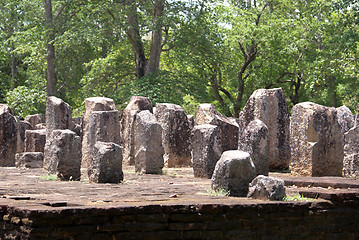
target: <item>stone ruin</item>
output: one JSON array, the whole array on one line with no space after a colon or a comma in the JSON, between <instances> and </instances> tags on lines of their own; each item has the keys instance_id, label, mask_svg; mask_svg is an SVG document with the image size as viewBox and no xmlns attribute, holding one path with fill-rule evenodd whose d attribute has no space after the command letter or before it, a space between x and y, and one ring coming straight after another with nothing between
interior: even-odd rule
<instances>
[{"instance_id":1,"label":"stone ruin","mask_svg":"<svg viewBox=\"0 0 359 240\"><path fill-rule=\"evenodd\" d=\"M155 174L161 173L164 165L164 160L163 156L165 152L162 143L162 138L163 130L161 126L157 121L154 115L148 110L145 110L137 113L133 128L134 136L133 142L134 146L135 171L140 173Z\"/></svg>"},{"instance_id":2,"label":"stone ruin","mask_svg":"<svg viewBox=\"0 0 359 240\"><path fill-rule=\"evenodd\" d=\"M337 110L334 108L326 107L309 102L296 104L292 109L291 122L290 126L291 134L291 167L292 173L304 176L342 176L343 160L343 136L342 131L337 119Z\"/></svg>"},{"instance_id":3,"label":"stone ruin","mask_svg":"<svg viewBox=\"0 0 359 240\"><path fill-rule=\"evenodd\" d=\"M86 168L90 182L117 183L123 181L122 164L135 165L136 172L149 173L160 173L164 165L168 167L187 166L193 164L194 177L212 178L213 187L220 186L226 189L231 189L233 178L245 179L247 185L257 175L267 175L270 168L287 168L290 159L292 173L304 176L335 176L358 177L358 115L355 119L347 107L329 108L312 103L300 103L293 107L289 126L288 109L282 89L259 89L253 93L242 112L239 119L227 118L218 113L212 104L200 104L194 116L187 116L180 106L173 104L157 104L154 115L151 101L147 97L134 96L123 112L121 118L112 99L99 97L86 99L84 117L73 118L68 104L55 97L49 97L47 101L46 122L46 129L39 130L37 126L44 125L41 115L33 115L25 118L29 121L16 120L8 106L4 104L0 105L1 142L0 166L15 166L23 168L36 167L43 167L63 180L79 180L81 176L80 167ZM253 178L244 178L234 175L226 180L224 174L229 174L231 168L240 169L242 165L255 167L248 172ZM239 190L242 183L236 183L232 195L244 195L245 190ZM231 154L231 162L225 151L234 150ZM243 158L243 152L247 152L250 156ZM288 128L292 133L289 139ZM291 142L288 151L288 138Z\"/></svg>"},{"instance_id":4,"label":"stone ruin","mask_svg":"<svg viewBox=\"0 0 359 240\"><path fill-rule=\"evenodd\" d=\"M185 112L181 106L174 104L162 103L156 104L156 111L155 115L157 120L162 127L162 144L164 148L164 158L165 166L170 167L174 167L189 166L191 163L191 145L190 140L191 134L191 130L187 116Z\"/></svg>"},{"instance_id":5,"label":"stone ruin","mask_svg":"<svg viewBox=\"0 0 359 240\"><path fill-rule=\"evenodd\" d=\"M0 167L9 167L15 165L15 156L17 148L17 128L16 119L13 115L11 110L8 105L4 104L0 104L0 161Z\"/></svg>"},{"instance_id":6,"label":"stone ruin","mask_svg":"<svg viewBox=\"0 0 359 240\"><path fill-rule=\"evenodd\" d=\"M220 158L223 152L222 147L220 143L220 136L219 127L215 125L207 124L201 124L203 125L198 125L193 128L191 140L192 144L192 160L194 175L196 177L207 178L211 178L217 162Z\"/></svg>"},{"instance_id":7,"label":"stone ruin","mask_svg":"<svg viewBox=\"0 0 359 240\"><path fill-rule=\"evenodd\" d=\"M359 103L357 109L357 114L352 128L349 129L344 135L344 149L343 170L343 176L346 177L351 177L358 178L359 176Z\"/></svg>"},{"instance_id":8,"label":"stone ruin","mask_svg":"<svg viewBox=\"0 0 359 240\"><path fill-rule=\"evenodd\" d=\"M276 88L274 89L258 89L252 93L239 117L240 133L241 135L243 131L250 122L256 119L260 120L267 126L269 133L269 169L284 169L289 167L290 157L291 157L290 150L289 111L285 96L281 88Z\"/></svg>"},{"instance_id":9,"label":"stone ruin","mask_svg":"<svg viewBox=\"0 0 359 240\"><path fill-rule=\"evenodd\" d=\"M123 160L125 164L130 165L135 165L134 152L134 134L133 130L136 114L143 110L147 110L151 113L153 113L153 108L151 100L149 98L141 96L132 96L129 103L123 111L121 119L121 138L123 149Z\"/></svg>"}]
</instances>

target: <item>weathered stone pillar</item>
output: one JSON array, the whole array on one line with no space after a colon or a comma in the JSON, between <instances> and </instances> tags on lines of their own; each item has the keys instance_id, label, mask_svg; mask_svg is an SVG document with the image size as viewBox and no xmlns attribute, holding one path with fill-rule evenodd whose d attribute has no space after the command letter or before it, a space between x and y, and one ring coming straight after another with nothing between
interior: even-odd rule
<instances>
[{"instance_id":1,"label":"weathered stone pillar","mask_svg":"<svg viewBox=\"0 0 359 240\"><path fill-rule=\"evenodd\" d=\"M147 110L137 113L136 118L134 124L134 150L135 168L136 172L143 172L149 174L156 174L161 172L164 165L164 161L163 157L164 151L162 144L162 127L157 121L154 115Z\"/></svg>"},{"instance_id":2,"label":"weathered stone pillar","mask_svg":"<svg viewBox=\"0 0 359 240\"><path fill-rule=\"evenodd\" d=\"M16 118L12 114L11 110L7 104L0 104L0 167L8 167L15 166L15 156L17 148L17 129Z\"/></svg>"},{"instance_id":3,"label":"weathered stone pillar","mask_svg":"<svg viewBox=\"0 0 359 240\"><path fill-rule=\"evenodd\" d=\"M119 114L117 110L110 111L92 111L88 119L88 124L86 136L86 142L87 146L86 151L87 156L85 158L87 162L83 162L83 167L88 167L94 155L93 154L95 144L100 141L103 142L111 142L120 145L120 129Z\"/></svg>"},{"instance_id":4,"label":"weathered stone pillar","mask_svg":"<svg viewBox=\"0 0 359 240\"><path fill-rule=\"evenodd\" d=\"M32 115L28 115L24 117L26 118L24 120L28 122L33 126L31 127L35 128L36 125L39 124L43 123L43 115L41 114L36 114Z\"/></svg>"},{"instance_id":5,"label":"weathered stone pillar","mask_svg":"<svg viewBox=\"0 0 359 240\"><path fill-rule=\"evenodd\" d=\"M268 176L269 168L269 132L267 126L260 120L257 119L250 122L244 130L241 135L239 139L239 143L238 150L244 151L249 153L254 164L256 168L256 175L263 175Z\"/></svg>"},{"instance_id":6,"label":"weathered stone pillar","mask_svg":"<svg viewBox=\"0 0 359 240\"><path fill-rule=\"evenodd\" d=\"M17 145L16 152L19 153L24 152L25 150L25 131L27 130L31 130L33 129L32 125L28 122L27 121L23 121L19 120L21 121L17 121Z\"/></svg>"},{"instance_id":7,"label":"weathered stone pillar","mask_svg":"<svg viewBox=\"0 0 359 240\"><path fill-rule=\"evenodd\" d=\"M77 134L72 131L67 129L68 130L52 130L52 139L47 147L47 152L49 160L47 170L52 174L56 174L59 179L64 181L69 180L78 181L81 177L81 138Z\"/></svg>"},{"instance_id":8,"label":"weathered stone pillar","mask_svg":"<svg viewBox=\"0 0 359 240\"><path fill-rule=\"evenodd\" d=\"M94 145L93 152L93 156L92 160L89 165L88 170L88 176L90 182L99 183L118 183L123 180L122 163L122 152L121 147L117 144L110 142L98 142Z\"/></svg>"},{"instance_id":9,"label":"weathered stone pillar","mask_svg":"<svg viewBox=\"0 0 359 240\"><path fill-rule=\"evenodd\" d=\"M92 112L97 111L109 111L116 110L114 102L112 99L103 97L93 97L85 99L85 110L83 118L83 129L82 152L82 167L88 168L88 164L91 160L91 156L92 152L91 146L93 146L96 141L92 141L94 140L89 137L89 125L91 114Z\"/></svg>"},{"instance_id":10,"label":"weathered stone pillar","mask_svg":"<svg viewBox=\"0 0 359 240\"><path fill-rule=\"evenodd\" d=\"M290 126L291 136L291 161L292 173L305 176L342 176L343 158L343 133L341 132L341 128L338 122L336 109L323 106L309 102L299 103L292 108L292 113Z\"/></svg>"},{"instance_id":11,"label":"weathered stone pillar","mask_svg":"<svg viewBox=\"0 0 359 240\"><path fill-rule=\"evenodd\" d=\"M243 110L240 114L239 120L240 130L240 134L251 121L258 119L262 121L267 126L269 133L269 169L284 169L289 167L290 157L291 157L290 150L290 136L289 123L290 125L288 107L285 96L281 88L276 88L274 89L259 89L253 92L253 93L248 100Z\"/></svg>"},{"instance_id":12,"label":"weathered stone pillar","mask_svg":"<svg viewBox=\"0 0 359 240\"><path fill-rule=\"evenodd\" d=\"M230 119L223 116L218 112L216 111L215 107L211 104L200 104L197 109L195 115L195 125L210 124L218 126L220 134L222 140L221 145L222 151L232 150L236 150L238 147L238 126L236 122Z\"/></svg>"},{"instance_id":13,"label":"weathered stone pillar","mask_svg":"<svg viewBox=\"0 0 359 240\"><path fill-rule=\"evenodd\" d=\"M207 178L211 178L217 162L220 158L222 154L222 148L219 127L215 125L207 124L198 125L193 128L192 133L191 139L192 145L192 161L194 173L195 177Z\"/></svg>"},{"instance_id":14,"label":"weathered stone pillar","mask_svg":"<svg viewBox=\"0 0 359 240\"><path fill-rule=\"evenodd\" d=\"M191 133L187 116L181 106L174 104L160 103L156 105L156 115L157 120L163 128L162 137L162 142L165 152L164 156L165 166L169 167L188 166L191 164L191 145L190 141Z\"/></svg>"},{"instance_id":15,"label":"weathered stone pillar","mask_svg":"<svg viewBox=\"0 0 359 240\"><path fill-rule=\"evenodd\" d=\"M70 106L61 99L53 96L47 97L46 108L46 141L44 151L44 168L48 170L48 165L51 157L48 151L52 141L54 141L52 136L52 132L57 129L72 129L72 115L71 111Z\"/></svg>"},{"instance_id":16,"label":"weathered stone pillar","mask_svg":"<svg viewBox=\"0 0 359 240\"><path fill-rule=\"evenodd\" d=\"M44 129L40 130L26 130L25 135L25 152L43 152L44 154L44 150L46 141L46 130Z\"/></svg>"},{"instance_id":17,"label":"weathered stone pillar","mask_svg":"<svg viewBox=\"0 0 359 240\"><path fill-rule=\"evenodd\" d=\"M15 164L17 168L42 168L43 166L43 153L41 152L24 152L20 153L17 153L15 156L16 160Z\"/></svg>"},{"instance_id":18,"label":"weathered stone pillar","mask_svg":"<svg viewBox=\"0 0 359 240\"><path fill-rule=\"evenodd\" d=\"M340 123L341 129L343 134L353 127L354 127L355 120L353 115L351 111L348 107L344 106L342 106L337 108L336 107L337 113L337 117L339 125Z\"/></svg>"},{"instance_id":19,"label":"weathered stone pillar","mask_svg":"<svg viewBox=\"0 0 359 240\"><path fill-rule=\"evenodd\" d=\"M351 128L349 131L344 134L344 144L345 142L344 149L343 172L343 177L351 177L358 178L359 176L359 126L358 126Z\"/></svg>"},{"instance_id":20,"label":"weathered stone pillar","mask_svg":"<svg viewBox=\"0 0 359 240\"><path fill-rule=\"evenodd\" d=\"M134 154L134 145L133 140L134 136L134 132L133 128L136 114L143 110L147 110L153 113L153 108L151 100L149 98L141 96L132 96L129 103L123 111L121 119L121 137L123 149L123 160L126 165L135 165Z\"/></svg>"},{"instance_id":21,"label":"weathered stone pillar","mask_svg":"<svg viewBox=\"0 0 359 240\"><path fill-rule=\"evenodd\" d=\"M250 157L249 153L236 150L231 150L223 153L220 159L217 163L211 180L212 184L212 189L216 191L221 190L229 191L229 195L243 197L247 196L249 188L249 183L256 177L255 171L255 167Z\"/></svg>"}]
</instances>

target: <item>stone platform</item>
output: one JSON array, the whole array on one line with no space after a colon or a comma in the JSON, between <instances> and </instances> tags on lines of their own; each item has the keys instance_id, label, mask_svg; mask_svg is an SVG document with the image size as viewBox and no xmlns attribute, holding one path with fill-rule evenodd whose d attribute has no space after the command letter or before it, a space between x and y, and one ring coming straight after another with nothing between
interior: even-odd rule
<instances>
[{"instance_id":1,"label":"stone platform","mask_svg":"<svg viewBox=\"0 0 359 240\"><path fill-rule=\"evenodd\" d=\"M135 175L133 167L124 167L124 182L119 184L89 184L85 174L80 182L73 181L67 182L44 180L46 173L43 169L20 170L15 168L0 168L0 239L161 239L359 239L359 180L326 177L320 178L306 178L294 177L289 174L272 173L269 175L281 178L286 182L288 194L300 194L304 196L318 198L312 202L263 201L243 198L216 196L210 191L210 179L193 178L193 170L189 168L165 169L162 175Z\"/></svg>"}]
</instances>

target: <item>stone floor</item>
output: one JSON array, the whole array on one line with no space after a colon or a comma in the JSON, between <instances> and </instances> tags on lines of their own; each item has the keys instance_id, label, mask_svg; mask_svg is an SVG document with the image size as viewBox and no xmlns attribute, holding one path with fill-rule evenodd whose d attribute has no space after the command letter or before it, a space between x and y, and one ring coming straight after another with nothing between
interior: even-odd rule
<instances>
[{"instance_id":1,"label":"stone floor","mask_svg":"<svg viewBox=\"0 0 359 240\"><path fill-rule=\"evenodd\" d=\"M66 182L54 180L46 180L46 171L42 169L19 169L2 167L0 170L0 204L7 204L18 207L32 208L73 207L116 206L136 206L146 204L160 204L164 203L169 204L216 203L245 203L259 201L246 198L216 196L210 189L210 179L193 178L193 169L189 168L178 168L164 169L163 174L156 175L148 174L136 174L133 167L124 167L124 182L117 184L90 184L84 173L83 180ZM359 180L334 177L310 178L294 177L289 174L277 173L271 173L270 176L281 178L286 182L287 190L287 194L301 194L308 197L325 199L329 200L346 199L359 199Z\"/></svg>"}]
</instances>

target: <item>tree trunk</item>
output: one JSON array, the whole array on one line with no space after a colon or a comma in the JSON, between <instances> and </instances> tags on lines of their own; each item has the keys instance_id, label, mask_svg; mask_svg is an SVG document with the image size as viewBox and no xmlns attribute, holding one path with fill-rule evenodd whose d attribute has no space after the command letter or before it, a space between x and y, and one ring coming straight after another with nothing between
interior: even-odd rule
<instances>
[{"instance_id":1,"label":"tree trunk","mask_svg":"<svg viewBox=\"0 0 359 240\"><path fill-rule=\"evenodd\" d=\"M52 5L51 0L44 0L45 16L45 18L47 26L48 33L47 54L47 90L48 96L55 96L56 94L56 86L55 67L55 48L53 44L54 36L54 34L51 26L53 22L52 17Z\"/></svg>"},{"instance_id":2,"label":"tree trunk","mask_svg":"<svg viewBox=\"0 0 359 240\"><path fill-rule=\"evenodd\" d=\"M126 0L125 3L129 8L128 16L127 21L129 25L129 27L127 31L127 35L132 46L134 53L135 57L136 69L136 74L137 78L142 78L146 73L146 66L147 62L141 37L139 30L139 26L137 12L136 1L132 0Z\"/></svg>"},{"instance_id":3,"label":"tree trunk","mask_svg":"<svg viewBox=\"0 0 359 240\"><path fill-rule=\"evenodd\" d=\"M17 78L16 80L17 70L17 61L14 51L15 49L13 41L11 44L11 75L12 85L12 89L16 88L18 85Z\"/></svg>"},{"instance_id":4,"label":"tree trunk","mask_svg":"<svg viewBox=\"0 0 359 240\"><path fill-rule=\"evenodd\" d=\"M162 32L163 18L164 0L156 0L153 12L153 20L152 33L151 46L150 55L146 71L146 74L155 72L159 69L160 56L162 49Z\"/></svg>"}]
</instances>

